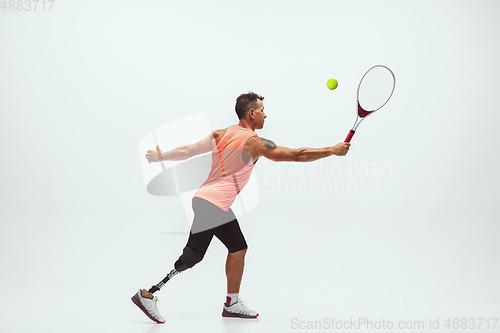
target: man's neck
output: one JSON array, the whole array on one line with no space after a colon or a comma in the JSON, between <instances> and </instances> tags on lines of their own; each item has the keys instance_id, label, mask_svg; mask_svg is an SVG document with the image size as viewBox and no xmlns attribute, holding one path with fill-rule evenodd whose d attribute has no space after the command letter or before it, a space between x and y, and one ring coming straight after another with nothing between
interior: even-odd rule
<instances>
[{"instance_id":1,"label":"man's neck","mask_svg":"<svg viewBox=\"0 0 500 333\"><path fill-rule=\"evenodd\" d=\"M241 127L248 128L246 129L251 129L253 132L255 129L255 127L253 123L249 123L246 119L240 119L239 124L237 124Z\"/></svg>"}]
</instances>

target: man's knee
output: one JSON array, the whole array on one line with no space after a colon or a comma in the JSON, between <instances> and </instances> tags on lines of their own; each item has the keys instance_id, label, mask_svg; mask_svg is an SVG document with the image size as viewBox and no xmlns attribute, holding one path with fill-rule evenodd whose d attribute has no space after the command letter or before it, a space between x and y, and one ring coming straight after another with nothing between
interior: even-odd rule
<instances>
[{"instance_id":1,"label":"man's knee","mask_svg":"<svg viewBox=\"0 0 500 333\"><path fill-rule=\"evenodd\" d=\"M183 253L175 263L174 265L176 270L180 272L192 267L198 263L203 259L204 255L198 251L195 250L187 246L183 249Z\"/></svg>"},{"instance_id":2,"label":"man's knee","mask_svg":"<svg viewBox=\"0 0 500 333\"><path fill-rule=\"evenodd\" d=\"M246 256L247 249L243 249L235 252L230 252L228 255L232 258L239 260L244 260L245 254Z\"/></svg>"}]
</instances>

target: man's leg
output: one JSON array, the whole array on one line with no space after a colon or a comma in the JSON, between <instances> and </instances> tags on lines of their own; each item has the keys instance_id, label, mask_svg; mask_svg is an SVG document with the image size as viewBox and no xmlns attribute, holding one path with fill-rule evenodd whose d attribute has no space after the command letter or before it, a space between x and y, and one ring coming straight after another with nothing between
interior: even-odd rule
<instances>
[{"instance_id":1,"label":"man's leg","mask_svg":"<svg viewBox=\"0 0 500 333\"><path fill-rule=\"evenodd\" d=\"M143 290L141 295L144 297L153 298L152 294L158 291L172 278L179 273L193 267L203 259L213 236L213 230L206 230L208 231L193 234L191 233L182 254L174 264L174 269L161 281L157 284L153 286L147 291Z\"/></svg>"},{"instance_id":2,"label":"man's leg","mask_svg":"<svg viewBox=\"0 0 500 333\"><path fill-rule=\"evenodd\" d=\"M227 258L226 265L227 287L227 294L226 303L224 303L222 317L256 318L259 314L255 311L251 310L246 305L239 297L239 293L244 267L244 261L247 250L247 244L239 226L237 219L235 218L230 222L225 224L217 228L215 235L225 245L229 252Z\"/></svg>"},{"instance_id":3,"label":"man's leg","mask_svg":"<svg viewBox=\"0 0 500 333\"><path fill-rule=\"evenodd\" d=\"M244 259L247 249L244 249L239 251L231 253L228 253L226 264L227 288L227 294L239 293L244 267Z\"/></svg>"},{"instance_id":4,"label":"man's leg","mask_svg":"<svg viewBox=\"0 0 500 333\"><path fill-rule=\"evenodd\" d=\"M174 269L161 281L157 284L153 286L147 291L143 290L141 294L144 297L153 298L152 294L158 291L172 278L179 273L194 266L202 260L216 231L219 224L226 212L207 200L197 197L192 198L192 206L194 213L194 217L188 240L182 254L174 265Z\"/></svg>"},{"instance_id":5,"label":"man's leg","mask_svg":"<svg viewBox=\"0 0 500 333\"><path fill-rule=\"evenodd\" d=\"M132 297L132 300L149 318L158 323L164 323L165 319L160 314L157 305L158 299L152 294L158 291L172 278L180 272L193 267L202 260L213 236L213 231L207 230L209 231L192 234L194 233L191 233L182 254L174 265L174 269L161 281L157 284L153 286L148 290L142 289Z\"/></svg>"},{"instance_id":6,"label":"man's leg","mask_svg":"<svg viewBox=\"0 0 500 333\"><path fill-rule=\"evenodd\" d=\"M234 217L232 221L221 226L216 229L215 236L225 245L228 250L226 264L227 290L228 294L238 294L239 292L241 282L244 268L244 260L247 250L247 244L236 218ZM234 215L231 210L230 214Z\"/></svg>"}]
</instances>

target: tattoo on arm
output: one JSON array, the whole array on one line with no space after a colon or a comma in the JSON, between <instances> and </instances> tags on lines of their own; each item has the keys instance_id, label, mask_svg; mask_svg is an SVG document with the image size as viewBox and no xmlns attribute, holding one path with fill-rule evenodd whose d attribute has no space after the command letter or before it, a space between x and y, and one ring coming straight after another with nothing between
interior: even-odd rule
<instances>
[{"instance_id":1,"label":"tattoo on arm","mask_svg":"<svg viewBox=\"0 0 500 333\"><path fill-rule=\"evenodd\" d=\"M274 150L276 148L276 144L272 141L264 138L261 138L261 144L262 144L269 150Z\"/></svg>"}]
</instances>

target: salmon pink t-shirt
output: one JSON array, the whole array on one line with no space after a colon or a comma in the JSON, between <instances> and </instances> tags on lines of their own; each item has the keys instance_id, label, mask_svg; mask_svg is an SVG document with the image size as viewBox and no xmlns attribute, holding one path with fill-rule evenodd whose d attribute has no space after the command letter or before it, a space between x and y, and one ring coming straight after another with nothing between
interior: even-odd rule
<instances>
[{"instance_id":1,"label":"salmon pink t-shirt","mask_svg":"<svg viewBox=\"0 0 500 333\"><path fill-rule=\"evenodd\" d=\"M210 174L207 179L196 192L193 196L207 200L227 212L235 200L237 195L247 183L257 160L253 162L250 154L242 149L249 138L257 135L253 130L242 127L238 125L233 125L228 127L223 137L212 151L212 162Z\"/></svg>"}]
</instances>

